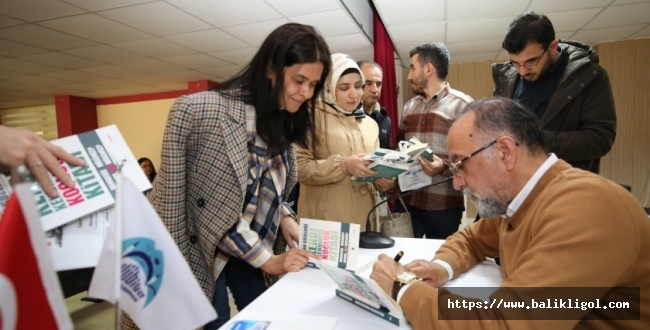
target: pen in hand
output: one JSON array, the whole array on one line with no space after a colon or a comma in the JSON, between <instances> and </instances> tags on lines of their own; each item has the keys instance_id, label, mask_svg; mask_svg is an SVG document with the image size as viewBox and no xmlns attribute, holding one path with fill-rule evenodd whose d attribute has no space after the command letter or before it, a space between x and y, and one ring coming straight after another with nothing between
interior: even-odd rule
<instances>
[{"instance_id":1,"label":"pen in hand","mask_svg":"<svg viewBox=\"0 0 650 330\"><path fill-rule=\"evenodd\" d=\"M399 252L398 252L396 256L395 255L394 260L395 262L399 262L402 257L405 254L403 253L405 252L401 251Z\"/></svg>"}]
</instances>

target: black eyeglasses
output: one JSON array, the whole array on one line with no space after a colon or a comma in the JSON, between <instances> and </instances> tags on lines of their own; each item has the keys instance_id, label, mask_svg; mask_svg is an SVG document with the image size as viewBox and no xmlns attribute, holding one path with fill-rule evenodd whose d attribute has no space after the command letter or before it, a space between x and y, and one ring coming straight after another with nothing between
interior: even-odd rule
<instances>
[{"instance_id":1,"label":"black eyeglasses","mask_svg":"<svg viewBox=\"0 0 650 330\"><path fill-rule=\"evenodd\" d=\"M525 63L521 64L511 61L507 63L512 66L516 69L518 69L522 67L527 68L532 68L536 67L548 49L544 49L543 53L539 56L537 57L524 62Z\"/></svg>"},{"instance_id":2,"label":"black eyeglasses","mask_svg":"<svg viewBox=\"0 0 650 330\"><path fill-rule=\"evenodd\" d=\"M459 172L465 162L477 154L496 144L498 140L499 139L496 139L488 143L472 153L458 161L453 163L448 161L446 161L446 163L454 176L461 177L460 172Z\"/></svg>"}]
</instances>

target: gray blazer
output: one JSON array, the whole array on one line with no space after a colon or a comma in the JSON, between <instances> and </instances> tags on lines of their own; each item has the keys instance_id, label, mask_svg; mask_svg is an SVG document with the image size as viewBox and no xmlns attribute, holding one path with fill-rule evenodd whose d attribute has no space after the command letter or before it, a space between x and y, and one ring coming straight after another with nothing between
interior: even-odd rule
<instances>
[{"instance_id":1,"label":"gray blazer","mask_svg":"<svg viewBox=\"0 0 650 330\"><path fill-rule=\"evenodd\" d=\"M214 268L214 258L217 244L222 237L241 217L248 175L248 152L246 142L246 128L244 104L239 97L233 98L226 97L216 92L203 92L178 98L170 111L163 139L161 165L153 190L148 197L185 257L208 298L212 299L215 281L218 275ZM297 168L294 147L288 150L289 164L287 182L284 192L284 201L297 181Z\"/></svg>"}]
</instances>

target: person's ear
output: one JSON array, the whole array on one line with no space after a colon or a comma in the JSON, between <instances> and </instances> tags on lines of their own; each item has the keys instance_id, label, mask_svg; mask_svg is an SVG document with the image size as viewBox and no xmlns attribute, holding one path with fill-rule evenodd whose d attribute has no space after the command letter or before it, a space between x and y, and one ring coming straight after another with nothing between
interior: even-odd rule
<instances>
[{"instance_id":1,"label":"person's ear","mask_svg":"<svg viewBox=\"0 0 650 330\"><path fill-rule=\"evenodd\" d=\"M557 53L557 49L559 44L559 39L554 39L549 45L549 49L548 51L552 54L553 54Z\"/></svg>"},{"instance_id":2,"label":"person's ear","mask_svg":"<svg viewBox=\"0 0 650 330\"><path fill-rule=\"evenodd\" d=\"M505 166L508 171L513 170L516 163L517 150L515 149L519 147L519 143L509 136L504 136L498 139L496 147L497 146L501 154L501 159Z\"/></svg>"}]
</instances>

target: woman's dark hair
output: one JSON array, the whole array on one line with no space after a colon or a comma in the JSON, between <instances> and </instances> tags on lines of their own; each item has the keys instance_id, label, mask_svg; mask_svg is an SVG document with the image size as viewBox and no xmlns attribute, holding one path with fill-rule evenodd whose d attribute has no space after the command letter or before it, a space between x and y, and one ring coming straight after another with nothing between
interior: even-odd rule
<instances>
[{"instance_id":1,"label":"woman's dark hair","mask_svg":"<svg viewBox=\"0 0 650 330\"><path fill-rule=\"evenodd\" d=\"M331 55L327 44L323 38L312 26L293 23L288 23L277 28L265 39L260 48L246 68L242 72L218 86L216 90L228 95L227 90L242 88L250 97L256 112L256 126L257 134L266 142L269 152L274 153L288 148L292 142L305 148L316 143L315 114L308 108L314 105L323 88L326 79L331 69ZM319 82L315 87L313 97L303 104L297 112L293 114L280 109L279 101L283 94L285 77L284 72L285 68L296 64L322 62L323 70ZM276 77L274 87L268 76L269 72L274 72Z\"/></svg>"},{"instance_id":2,"label":"woman's dark hair","mask_svg":"<svg viewBox=\"0 0 650 330\"><path fill-rule=\"evenodd\" d=\"M546 48L555 40L555 35L554 28L548 17L542 14L538 14L532 11L528 11L521 14L513 19L507 30L506 34L502 43L502 48L511 54L518 54L524 50L530 42L537 43Z\"/></svg>"},{"instance_id":3,"label":"woman's dark hair","mask_svg":"<svg viewBox=\"0 0 650 330\"><path fill-rule=\"evenodd\" d=\"M138 159L138 163L140 166L143 162L147 161L150 163L152 171L148 176L149 181L152 183L157 174L155 167L150 159L146 157L143 157Z\"/></svg>"}]
</instances>

